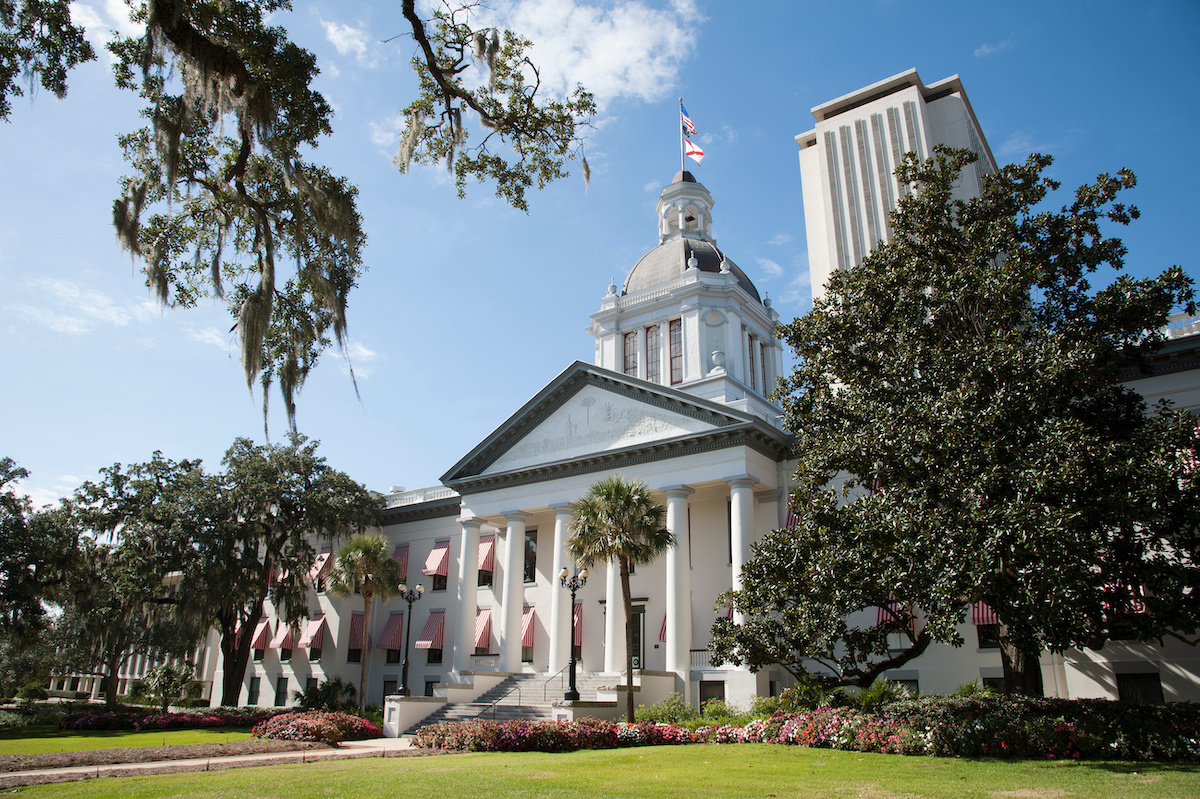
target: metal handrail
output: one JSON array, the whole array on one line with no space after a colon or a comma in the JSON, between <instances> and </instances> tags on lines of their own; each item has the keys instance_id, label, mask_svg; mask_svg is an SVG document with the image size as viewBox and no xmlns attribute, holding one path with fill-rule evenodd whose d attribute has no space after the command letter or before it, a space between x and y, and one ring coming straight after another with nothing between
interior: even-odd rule
<instances>
[{"instance_id":1,"label":"metal handrail","mask_svg":"<svg viewBox=\"0 0 1200 799\"><path fill-rule=\"evenodd\" d=\"M486 714L490 708L492 712L492 720L495 721L496 715L496 707L501 701L505 699L515 691L518 695L518 699L517 706L522 708L523 704L521 694L520 685L516 685L493 702L489 706L478 713L475 718L480 718Z\"/></svg>"},{"instance_id":2,"label":"metal handrail","mask_svg":"<svg viewBox=\"0 0 1200 799\"><path fill-rule=\"evenodd\" d=\"M544 681L543 702L547 701L548 690L550 682L556 678L561 676L568 669L570 664L568 664L560 669L559 671L552 675Z\"/></svg>"}]
</instances>

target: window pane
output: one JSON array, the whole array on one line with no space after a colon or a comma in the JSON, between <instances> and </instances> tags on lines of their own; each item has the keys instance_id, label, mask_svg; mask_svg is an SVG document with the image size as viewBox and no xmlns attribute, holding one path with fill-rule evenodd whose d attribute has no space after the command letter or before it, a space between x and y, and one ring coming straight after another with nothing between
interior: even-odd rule
<instances>
[{"instance_id":1,"label":"window pane","mask_svg":"<svg viewBox=\"0 0 1200 799\"><path fill-rule=\"evenodd\" d=\"M660 329L657 325L647 328L646 332L647 366L647 381L659 384L661 375L660 364L661 345L660 340Z\"/></svg>"},{"instance_id":2,"label":"window pane","mask_svg":"<svg viewBox=\"0 0 1200 799\"><path fill-rule=\"evenodd\" d=\"M672 320L669 325L670 381L672 385L681 384L683 379L682 327L681 320Z\"/></svg>"},{"instance_id":3,"label":"window pane","mask_svg":"<svg viewBox=\"0 0 1200 799\"><path fill-rule=\"evenodd\" d=\"M624 354L623 371L625 375L633 376L637 376L637 335L633 331L624 335Z\"/></svg>"},{"instance_id":4,"label":"window pane","mask_svg":"<svg viewBox=\"0 0 1200 799\"><path fill-rule=\"evenodd\" d=\"M529 583L536 581L536 555L537 543L536 538L537 534L536 530L532 530L525 533L524 566L524 582Z\"/></svg>"},{"instance_id":5,"label":"window pane","mask_svg":"<svg viewBox=\"0 0 1200 799\"><path fill-rule=\"evenodd\" d=\"M748 336L749 343L748 348L748 368L747 373L748 379L747 383L752 390L757 387L756 354L756 337L752 335Z\"/></svg>"}]
</instances>

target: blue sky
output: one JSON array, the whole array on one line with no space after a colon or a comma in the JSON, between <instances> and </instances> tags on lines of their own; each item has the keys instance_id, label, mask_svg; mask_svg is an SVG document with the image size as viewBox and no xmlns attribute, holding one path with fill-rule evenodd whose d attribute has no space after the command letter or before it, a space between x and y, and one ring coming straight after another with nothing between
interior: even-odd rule
<instances>
[{"instance_id":1,"label":"blue sky","mask_svg":"<svg viewBox=\"0 0 1200 799\"><path fill-rule=\"evenodd\" d=\"M1197 276L1200 175L1200 5L1194 1L923 3L676 0L492 0L493 14L532 40L547 86L586 83L602 104L585 148L593 173L588 188L577 174L531 197L529 215L512 210L478 184L460 201L442 169L393 170L398 113L414 96L410 40L381 41L404 31L398 3L297 2L293 12L276 20L319 57L319 87L337 111L333 132L316 158L357 185L368 238L365 273L349 302L350 350L362 398L356 398L344 359L328 353L299 396L299 425L332 464L374 490L428 486L573 360L592 361L592 341L585 329L612 279L619 281L656 239L655 200L679 167L676 99L683 96L707 157L691 170L715 197L714 234L786 320L811 307L795 135L813 128L811 107L915 66L927 84L959 73L997 160L1018 162L1035 150L1055 155L1052 173L1069 190L1103 172L1129 166L1140 182L1129 195L1144 217L1125 232L1131 273L1148 276L1176 263ZM202 458L213 469L236 436L264 441L260 395L247 392L226 310L216 305L186 311L157 308L113 234L109 213L124 167L115 137L138 126L136 97L115 89L103 61L73 72L67 98L17 98L9 123L0 125L0 383L3 399L0 450L33 473L22 486L39 504L63 496L108 464L147 460L156 449L173 458ZM79 0L72 8L96 42L122 25L123 0ZM282 437L286 422L272 411L272 435Z\"/></svg>"}]
</instances>

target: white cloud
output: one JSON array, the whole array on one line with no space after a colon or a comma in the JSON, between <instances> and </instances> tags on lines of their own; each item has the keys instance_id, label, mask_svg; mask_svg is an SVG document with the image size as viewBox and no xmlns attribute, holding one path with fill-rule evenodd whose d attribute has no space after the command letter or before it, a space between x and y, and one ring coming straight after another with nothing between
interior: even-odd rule
<instances>
[{"instance_id":1,"label":"white cloud","mask_svg":"<svg viewBox=\"0 0 1200 799\"><path fill-rule=\"evenodd\" d=\"M356 27L341 23L327 21L317 16L325 32L326 39L335 47L339 54L345 56L352 55L359 64L365 66L374 66L378 61L378 54L372 45L372 41L361 27Z\"/></svg>"},{"instance_id":2,"label":"white cloud","mask_svg":"<svg viewBox=\"0 0 1200 799\"><path fill-rule=\"evenodd\" d=\"M792 235L786 232L782 232L777 234L767 242L768 245L777 246L791 243L793 239Z\"/></svg>"},{"instance_id":3,"label":"white cloud","mask_svg":"<svg viewBox=\"0 0 1200 799\"><path fill-rule=\"evenodd\" d=\"M356 378L368 379L373 371L369 365L383 357L359 342L348 343L343 360L342 371L348 375L352 369Z\"/></svg>"},{"instance_id":4,"label":"white cloud","mask_svg":"<svg viewBox=\"0 0 1200 799\"><path fill-rule=\"evenodd\" d=\"M374 145L387 152L389 159L393 157L399 142L399 135L405 124L404 116L396 114L391 117L379 122L373 121L369 122L369 138Z\"/></svg>"},{"instance_id":5,"label":"white cloud","mask_svg":"<svg viewBox=\"0 0 1200 799\"><path fill-rule=\"evenodd\" d=\"M785 273L783 267L773 260L759 257L755 259L765 275L770 278L776 278L781 276Z\"/></svg>"},{"instance_id":6,"label":"white cloud","mask_svg":"<svg viewBox=\"0 0 1200 799\"><path fill-rule=\"evenodd\" d=\"M1007 53L1016 49L1016 35L1010 35L1006 39L994 44L986 43L978 47L974 52L975 58L982 58Z\"/></svg>"},{"instance_id":7,"label":"white cloud","mask_svg":"<svg viewBox=\"0 0 1200 799\"><path fill-rule=\"evenodd\" d=\"M72 22L85 27L85 36L97 51L100 57L111 63L114 57L106 48L106 44L117 34L124 36L141 36L144 30L144 25L133 21L130 16L130 7L122 0L105 0L101 3L87 3L77 0L68 4Z\"/></svg>"},{"instance_id":8,"label":"white cloud","mask_svg":"<svg viewBox=\"0 0 1200 799\"><path fill-rule=\"evenodd\" d=\"M674 0L665 8L654 8L638 0L622 0L600 7L572 0L511 0L497 3L481 14L478 23L506 27L532 41L531 60L539 66L542 87L557 98L568 95L579 82L594 94L600 108L618 98L631 97L648 101L659 100L672 94L681 64L691 54L696 42L695 26L703 19L693 0Z\"/></svg>"},{"instance_id":9,"label":"white cloud","mask_svg":"<svg viewBox=\"0 0 1200 799\"><path fill-rule=\"evenodd\" d=\"M221 348L227 349L231 342L231 336L215 328L209 327L198 329L194 328L187 331L187 335L190 340L205 344L209 344Z\"/></svg>"},{"instance_id":10,"label":"white cloud","mask_svg":"<svg viewBox=\"0 0 1200 799\"><path fill-rule=\"evenodd\" d=\"M132 323L151 319L156 313L156 306L150 301L121 303L100 292L82 287L70 281L46 278L25 281L26 288L46 296L46 302L34 304L23 303L6 306L7 308L37 324L55 331L70 334L80 334L88 332L98 326L125 327Z\"/></svg>"}]
</instances>

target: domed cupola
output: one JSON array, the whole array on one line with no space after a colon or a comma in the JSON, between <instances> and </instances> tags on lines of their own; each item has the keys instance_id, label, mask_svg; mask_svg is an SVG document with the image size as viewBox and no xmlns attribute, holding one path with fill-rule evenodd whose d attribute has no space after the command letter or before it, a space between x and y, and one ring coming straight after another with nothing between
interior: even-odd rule
<instances>
[{"instance_id":1,"label":"domed cupola","mask_svg":"<svg viewBox=\"0 0 1200 799\"><path fill-rule=\"evenodd\" d=\"M628 274L621 294L626 295L676 280L690 267L712 274L731 272L743 290L757 301L762 301L751 280L718 249L711 231L713 200L707 189L688 171L680 171L662 191L656 207L659 223L659 245L645 254Z\"/></svg>"},{"instance_id":2,"label":"domed cupola","mask_svg":"<svg viewBox=\"0 0 1200 799\"><path fill-rule=\"evenodd\" d=\"M595 364L612 371L743 409L778 425L780 410L768 398L782 372L782 348L774 336L779 317L768 299L762 299L748 276L719 249L712 234L713 199L706 188L687 171L680 171L661 193L656 208L658 220L658 244L634 264L621 289L611 284L588 330L596 339Z\"/></svg>"}]
</instances>

